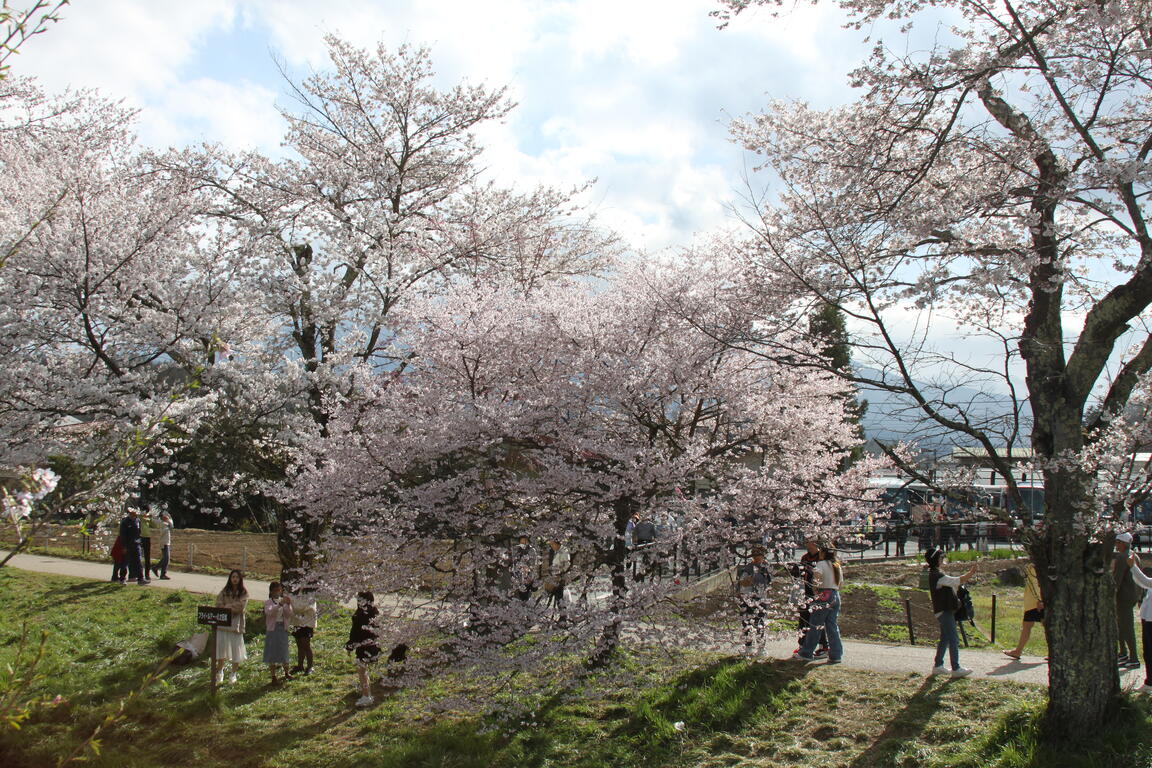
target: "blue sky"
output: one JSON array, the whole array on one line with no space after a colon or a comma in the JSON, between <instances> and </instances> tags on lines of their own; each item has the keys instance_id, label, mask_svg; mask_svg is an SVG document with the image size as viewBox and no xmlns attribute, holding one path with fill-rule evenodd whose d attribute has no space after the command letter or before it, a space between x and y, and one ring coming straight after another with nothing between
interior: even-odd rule
<instances>
[{"instance_id":1,"label":"blue sky","mask_svg":"<svg viewBox=\"0 0 1152 768\"><path fill-rule=\"evenodd\" d=\"M284 127L275 106L290 104L276 61L297 78L326 65L323 35L331 32L361 46L427 45L445 85L464 80L508 87L518 107L503 124L487 126L481 134L489 174L503 184L525 186L542 183L568 188L596 178L584 198L601 219L637 247L654 250L688 242L694 235L734 224L727 208L738 200L746 172L756 162L728 140L729 120L755 110L772 98L800 98L825 107L850 99L845 74L864 54L863 33L843 30L831 4L797 7L779 19L762 10L745 14L721 32L708 14L718 6L711 0L375 0L312 2L301 0L200 0L190 3L149 0L74 0L61 23L31 41L13 63L14 73L38 77L51 91L71 87L93 88L140 108L140 140L151 147L182 146L207 141L276 154Z\"/></svg>"}]
</instances>

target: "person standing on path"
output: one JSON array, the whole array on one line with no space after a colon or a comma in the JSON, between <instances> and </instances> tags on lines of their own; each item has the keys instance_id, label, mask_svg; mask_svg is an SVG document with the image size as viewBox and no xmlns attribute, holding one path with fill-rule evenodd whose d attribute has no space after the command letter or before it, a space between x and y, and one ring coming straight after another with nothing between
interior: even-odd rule
<instances>
[{"instance_id":1,"label":"person standing on path","mask_svg":"<svg viewBox=\"0 0 1152 768\"><path fill-rule=\"evenodd\" d=\"M1115 536L1115 552L1113 566L1113 576L1116 587L1116 619L1118 634L1118 666L1125 668L1138 668L1140 664L1136 644L1133 611L1139 596L1128 562L1131 547L1132 537L1130 533L1123 532Z\"/></svg>"},{"instance_id":2,"label":"person standing on path","mask_svg":"<svg viewBox=\"0 0 1152 768\"><path fill-rule=\"evenodd\" d=\"M277 676L277 667L282 668L285 681L292 679L289 669L289 643L288 628L293 616L293 606L291 597L285 594L281 582L274 581L269 584L269 596L264 605L264 613L266 625L266 635L262 661L269 666L271 677L271 684L275 685L279 682Z\"/></svg>"},{"instance_id":3,"label":"person standing on path","mask_svg":"<svg viewBox=\"0 0 1152 768\"><path fill-rule=\"evenodd\" d=\"M153 516L150 511L139 516L140 534L140 543L142 570L145 579L149 579L152 574L151 552L152 552L151 546L152 524Z\"/></svg>"},{"instance_id":4,"label":"person standing on path","mask_svg":"<svg viewBox=\"0 0 1152 768\"><path fill-rule=\"evenodd\" d=\"M124 556L129 578L135 579L138 585L145 585L151 582L142 571L140 545L140 533L139 510L133 507L129 507L125 516L120 522L119 533L124 551Z\"/></svg>"},{"instance_id":5,"label":"person standing on path","mask_svg":"<svg viewBox=\"0 0 1152 768\"><path fill-rule=\"evenodd\" d=\"M1044 607L1040 593L1037 575L1034 564L1030 563L1025 567L1025 588L1023 600L1023 622L1018 642L1013 649L1006 649L1002 652L1007 656L1014 659L1020 659L1024 649L1028 642L1035 623L1042 623L1044 618Z\"/></svg>"},{"instance_id":6,"label":"person standing on path","mask_svg":"<svg viewBox=\"0 0 1152 768\"><path fill-rule=\"evenodd\" d=\"M117 535L110 552L114 565L111 581L125 584L127 575L128 568L126 562L124 548L121 537Z\"/></svg>"},{"instance_id":7,"label":"person standing on path","mask_svg":"<svg viewBox=\"0 0 1152 768\"><path fill-rule=\"evenodd\" d=\"M1130 569L1130 574L1135 583L1145 591L1140 610L1140 616L1142 628L1143 657L1145 669L1145 682L1137 691L1143 693L1152 693L1152 579L1147 576L1140 567L1140 561L1135 553L1129 553L1128 562Z\"/></svg>"},{"instance_id":8,"label":"person standing on path","mask_svg":"<svg viewBox=\"0 0 1152 768\"><path fill-rule=\"evenodd\" d=\"M170 562L170 552L173 523L172 516L165 510L153 524L153 529L156 534L157 542L160 547L161 555L159 562L153 569L153 574L163 580L169 580L167 573L168 566Z\"/></svg>"},{"instance_id":9,"label":"person standing on path","mask_svg":"<svg viewBox=\"0 0 1152 768\"><path fill-rule=\"evenodd\" d=\"M949 674L953 677L963 677L971 674L971 670L961 666L959 660L959 640L958 627L955 614L960 605L957 590L959 586L968 582L978 572L975 562L966 573L958 577L948 576L941 570L946 560L945 552L939 547L934 547L926 555L926 560L929 567L929 585L933 610L940 627L940 638L937 647L932 675ZM944 666L944 654L948 651L951 668Z\"/></svg>"},{"instance_id":10,"label":"person standing on path","mask_svg":"<svg viewBox=\"0 0 1152 768\"><path fill-rule=\"evenodd\" d=\"M843 646L838 627L838 617L841 606L840 589L843 580L842 569L837 557L835 549L829 544L821 544L819 548L819 560L814 564L815 584L815 601L810 608L810 628L799 651L793 654L793 658L806 661L814 659L816 649L822 635L826 637L828 645L828 664L840 664L843 656Z\"/></svg>"},{"instance_id":11,"label":"person standing on path","mask_svg":"<svg viewBox=\"0 0 1152 768\"><path fill-rule=\"evenodd\" d=\"M768 610L767 597L767 590L771 580L769 566L765 560L765 551L763 547L757 546L751 549L751 561L741 566L737 572L737 587L741 618L741 629L745 653L750 656L755 654L763 649Z\"/></svg>"},{"instance_id":12,"label":"person standing on path","mask_svg":"<svg viewBox=\"0 0 1152 768\"><path fill-rule=\"evenodd\" d=\"M548 577L543 588L548 595L548 606L556 610L558 623L562 626L567 626L567 599L565 595L567 575L571 567L571 555L567 547L560 540L553 539L548 542L550 550L549 555Z\"/></svg>"},{"instance_id":13,"label":"person standing on path","mask_svg":"<svg viewBox=\"0 0 1152 768\"><path fill-rule=\"evenodd\" d=\"M806 551L800 558L799 565L793 573L794 577L800 578L803 589L803 596L800 602L798 613L798 644L795 653L799 653L804 644L810 628L811 605L815 598L815 565L821 558L818 540L813 536L807 536L804 543ZM815 656L823 656L827 654L828 648L828 642L824 630L818 630L819 638L818 648L815 652Z\"/></svg>"},{"instance_id":14,"label":"person standing on path","mask_svg":"<svg viewBox=\"0 0 1152 768\"><path fill-rule=\"evenodd\" d=\"M226 661L231 663L230 683L237 683L239 668L247 658L244 636L246 625L245 613L248 600L248 592L244 584L243 575L240 571L234 569L229 573L228 580L216 599L216 606L230 609L232 613L231 625L217 629L216 678L217 683L222 682L223 670Z\"/></svg>"}]
</instances>

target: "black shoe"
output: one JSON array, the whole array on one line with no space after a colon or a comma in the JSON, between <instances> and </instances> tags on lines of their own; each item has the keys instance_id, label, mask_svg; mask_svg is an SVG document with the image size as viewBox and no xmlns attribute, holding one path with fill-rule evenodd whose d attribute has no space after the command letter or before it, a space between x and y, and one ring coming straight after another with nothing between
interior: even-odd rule
<instances>
[{"instance_id":1,"label":"black shoe","mask_svg":"<svg viewBox=\"0 0 1152 768\"><path fill-rule=\"evenodd\" d=\"M164 580L170 580L170 577L169 577L165 574L159 576L159 579Z\"/></svg>"},{"instance_id":2,"label":"black shoe","mask_svg":"<svg viewBox=\"0 0 1152 768\"><path fill-rule=\"evenodd\" d=\"M291 674L298 674L303 672L304 668L301 666L293 666L290 671Z\"/></svg>"}]
</instances>

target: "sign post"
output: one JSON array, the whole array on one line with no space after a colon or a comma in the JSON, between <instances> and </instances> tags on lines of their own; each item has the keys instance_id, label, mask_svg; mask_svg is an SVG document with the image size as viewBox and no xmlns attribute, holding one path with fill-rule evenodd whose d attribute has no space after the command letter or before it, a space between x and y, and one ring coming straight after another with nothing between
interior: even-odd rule
<instances>
[{"instance_id":1,"label":"sign post","mask_svg":"<svg viewBox=\"0 0 1152 768\"><path fill-rule=\"evenodd\" d=\"M218 628L222 626L230 626L232 619L232 613L231 609L212 606L197 606L197 624L212 626L210 641L211 648L210 663L210 694L214 699L216 695L217 635Z\"/></svg>"}]
</instances>

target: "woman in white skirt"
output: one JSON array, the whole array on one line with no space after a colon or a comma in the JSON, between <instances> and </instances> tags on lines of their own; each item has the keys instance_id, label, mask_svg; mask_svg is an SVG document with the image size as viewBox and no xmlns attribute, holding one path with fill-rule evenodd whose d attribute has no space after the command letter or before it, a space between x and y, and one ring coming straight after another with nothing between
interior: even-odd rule
<instances>
[{"instance_id":1,"label":"woman in white skirt","mask_svg":"<svg viewBox=\"0 0 1152 768\"><path fill-rule=\"evenodd\" d=\"M231 625L224 627L220 627L217 631L216 653L217 657L215 673L217 682L222 682L224 663L231 662L230 684L237 681L239 667L247 658L244 640L246 607L248 600L248 593L244 585L243 574L238 570L231 570L228 581L216 599L216 606L230 609L232 613Z\"/></svg>"},{"instance_id":2,"label":"woman in white skirt","mask_svg":"<svg viewBox=\"0 0 1152 768\"><path fill-rule=\"evenodd\" d=\"M287 628L291 622L293 614L292 600L284 591L281 583L274 581L269 585L269 597L263 606L266 623L266 635L263 656L263 662L269 666L271 674L271 682L274 686L278 682L277 668L281 666L285 680L290 680L289 663L289 638Z\"/></svg>"}]
</instances>

